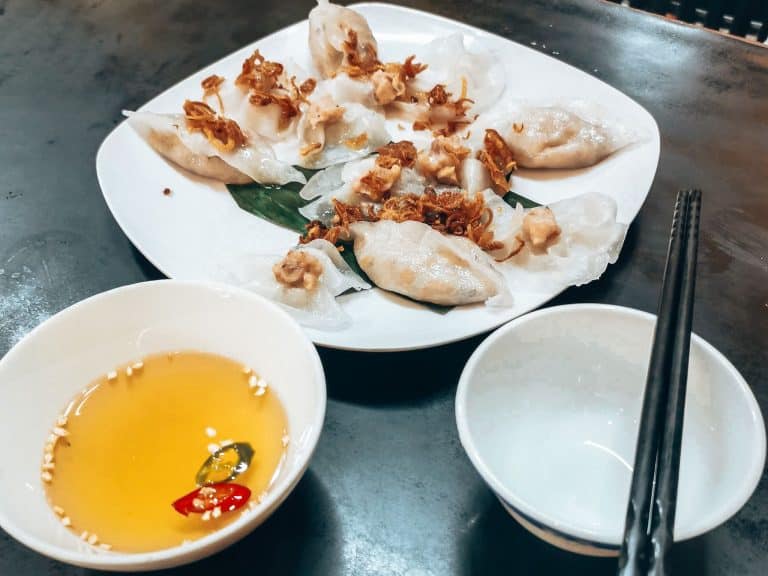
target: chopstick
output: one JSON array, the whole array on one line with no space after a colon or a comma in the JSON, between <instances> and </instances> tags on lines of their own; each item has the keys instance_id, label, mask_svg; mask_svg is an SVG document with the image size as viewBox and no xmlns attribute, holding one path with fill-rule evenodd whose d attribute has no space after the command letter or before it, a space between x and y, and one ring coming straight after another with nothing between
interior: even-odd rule
<instances>
[{"instance_id":1,"label":"chopstick","mask_svg":"<svg viewBox=\"0 0 768 576\"><path fill-rule=\"evenodd\" d=\"M651 525L651 541L654 551L648 573L655 576L671 574L671 552L676 504L687 381L689 354L693 309L701 202L701 190L695 190L691 192L685 241L685 257L682 264L681 293L672 359L670 386L665 418L665 422L657 466L657 475Z\"/></svg>"},{"instance_id":2,"label":"chopstick","mask_svg":"<svg viewBox=\"0 0 768 576\"><path fill-rule=\"evenodd\" d=\"M640 421L635 461L618 572L619 576L666 575L671 573L669 557L672 544L680 458L695 280L701 200L701 192L696 191L679 191L676 201L659 306Z\"/></svg>"}]
</instances>

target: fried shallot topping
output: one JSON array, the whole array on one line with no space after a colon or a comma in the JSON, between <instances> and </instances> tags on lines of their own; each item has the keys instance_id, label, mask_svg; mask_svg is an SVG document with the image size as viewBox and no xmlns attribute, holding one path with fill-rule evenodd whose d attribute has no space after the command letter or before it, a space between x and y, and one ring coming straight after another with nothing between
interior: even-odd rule
<instances>
[{"instance_id":1,"label":"fried shallot topping","mask_svg":"<svg viewBox=\"0 0 768 576\"><path fill-rule=\"evenodd\" d=\"M403 100L407 91L407 82L412 79L418 74L428 67L426 65L414 62L415 56L411 55L402 64L398 63L390 63L384 64L382 68L374 72L371 77L374 93L374 98L379 105L386 105L398 100Z\"/></svg>"},{"instance_id":2,"label":"fried shallot topping","mask_svg":"<svg viewBox=\"0 0 768 576\"><path fill-rule=\"evenodd\" d=\"M307 102L307 97L316 88L316 81L310 77L298 87L293 76L286 81L283 77L284 67L281 63L266 60L257 49L252 55L243 62L241 72L235 81L236 85L246 88L250 93L249 102L256 106L264 106L275 104L280 108L280 129L285 128L294 117L298 116L301 112L299 105Z\"/></svg>"},{"instance_id":3,"label":"fried shallot topping","mask_svg":"<svg viewBox=\"0 0 768 576\"><path fill-rule=\"evenodd\" d=\"M396 162L403 167L412 167L417 157L417 152L415 146L409 141L405 141L393 142L381 147L376 151L379 155L378 161L389 163Z\"/></svg>"},{"instance_id":4,"label":"fried shallot topping","mask_svg":"<svg viewBox=\"0 0 768 576\"><path fill-rule=\"evenodd\" d=\"M555 219L554 215L550 208L546 207L535 207L528 211L523 219L522 228L522 241L529 245L534 253L539 253L544 251L556 242L559 237L561 230Z\"/></svg>"},{"instance_id":5,"label":"fried shallot topping","mask_svg":"<svg viewBox=\"0 0 768 576\"><path fill-rule=\"evenodd\" d=\"M268 92L274 88L283 88L279 81L284 69L281 63L266 60L257 49L252 55L243 62L241 72L235 81L236 85L245 87L260 92Z\"/></svg>"},{"instance_id":6,"label":"fried shallot topping","mask_svg":"<svg viewBox=\"0 0 768 576\"><path fill-rule=\"evenodd\" d=\"M308 156L317 153L323 149L325 141L325 135L324 126L335 123L341 120L345 112L345 108L334 103L330 98L326 96L315 101L310 104L305 116L306 124L303 129L305 131L300 135L301 141L307 142L299 151L302 156Z\"/></svg>"},{"instance_id":7,"label":"fried shallot topping","mask_svg":"<svg viewBox=\"0 0 768 576\"><path fill-rule=\"evenodd\" d=\"M396 162L385 165L380 164L377 159L375 166L368 172L356 181L354 183L352 188L354 192L366 198L375 202L380 202L387 196L390 190L399 178L402 171L400 164Z\"/></svg>"},{"instance_id":8,"label":"fried shallot topping","mask_svg":"<svg viewBox=\"0 0 768 576\"><path fill-rule=\"evenodd\" d=\"M225 78L218 76L214 74L204 79L201 83L201 85L204 91L203 96L204 102L208 97L214 96L217 98L219 106L219 112L224 115L224 107L222 99L219 92L221 86L224 82Z\"/></svg>"},{"instance_id":9,"label":"fried shallot topping","mask_svg":"<svg viewBox=\"0 0 768 576\"><path fill-rule=\"evenodd\" d=\"M210 143L222 152L229 152L244 145L248 140L236 122L223 116L216 114L212 108L203 102L186 100L183 107L187 126L190 131L198 131L203 133Z\"/></svg>"},{"instance_id":10,"label":"fried shallot topping","mask_svg":"<svg viewBox=\"0 0 768 576\"><path fill-rule=\"evenodd\" d=\"M280 129L286 128L291 119L299 115L300 111L298 104L299 102L284 94L269 93L254 91L249 97L249 102L256 106L266 106L272 104L276 104L280 109Z\"/></svg>"},{"instance_id":11,"label":"fried shallot topping","mask_svg":"<svg viewBox=\"0 0 768 576\"><path fill-rule=\"evenodd\" d=\"M452 93L446 91L445 85L437 84L430 91L419 96L414 97L416 101L423 100L428 106L428 113L426 119L414 121L413 130L431 130L436 135L449 136L473 122L475 118L470 118L466 116L468 110L475 101L462 96L456 100L451 100ZM462 94L466 93L465 82L462 82Z\"/></svg>"},{"instance_id":12,"label":"fried shallot topping","mask_svg":"<svg viewBox=\"0 0 768 576\"><path fill-rule=\"evenodd\" d=\"M312 128L316 128L322 124L326 125L341 121L345 112L345 108L328 101L322 100L311 104L307 113L309 123Z\"/></svg>"},{"instance_id":13,"label":"fried shallot topping","mask_svg":"<svg viewBox=\"0 0 768 576\"><path fill-rule=\"evenodd\" d=\"M299 92L302 96L306 98L308 96L313 92L316 87L317 83L314 78L307 78L299 87Z\"/></svg>"},{"instance_id":14,"label":"fried shallot topping","mask_svg":"<svg viewBox=\"0 0 768 576\"><path fill-rule=\"evenodd\" d=\"M400 177L403 168L413 166L417 156L416 148L410 141L402 141L394 143L390 143L378 149L378 156L374 167L353 184L353 191L377 203L383 200Z\"/></svg>"},{"instance_id":15,"label":"fried shallot topping","mask_svg":"<svg viewBox=\"0 0 768 576\"><path fill-rule=\"evenodd\" d=\"M456 137L437 136L432 142L428 150L420 151L417 158L416 167L422 174L433 179L439 183L457 185L459 184L459 170L461 163L470 153L469 149L460 145Z\"/></svg>"},{"instance_id":16,"label":"fried shallot topping","mask_svg":"<svg viewBox=\"0 0 768 576\"><path fill-rule=\"evenodd\" d=\"M487 129L484 139L484 148L477 153L477 158L485 165L489 172L495 190L498 194L503 195L509 191L509 184L506 176L516 168L516 164L512 152L497 131L491 129Z\"/></svg>"},{"instance_id":17,"label":"fried shallot topping","mask_svg":"<svg viewBox=\"0 0 768 576\"><path fill-rule=\"evenodd\" d=\"M437 193L433 188L426 188L422 195L412 194L388 198L377 213L371 205L352 206L334 199L333 203L335 212L331 228L327 228L320 222L314 221L307 225L307 232L300 242L308 242L317 238L323 238L333 243L350 238L349 225L358 221L374 222L380 220L391 220L396 222L413 221L422 222L443 233L465 237L471 240L484 250L494 250L500 248L503 244L494 240L493 233L489 228L493 220L493 211L485 205L484 197L478 193L472 197L461 190Z\"/></svg>"},{"instance_id":18,"label":"fried shallot topping","mask_svg":"<svg viewBox=\"0 0 768 576\"><path fill-rule=\"evenodd\" d=\"M381 69L382 65L378 58L376 47L374 45L367 43L361 46L358 41L357 32L351 29L347 31L347 39L343 42L342 47L344 54L344 59L341 71L346 72L351 78L364 76L368 76L377 70Z\"/></svg>"},{"instance_id":19,"label":"fried shallot topping","mask_svg":"<svg viewBox=\"0 0 768 576\"><path fill-rule=\"evenodd\" d=\"M311 292L318 286L319 279L323 272L322 266L318 259L310 254L300 250L294 250L288 252L284 259L274 265L272 269L275 279L284 286L290 288L301 288Z\"/></svg>"}]
</instances>

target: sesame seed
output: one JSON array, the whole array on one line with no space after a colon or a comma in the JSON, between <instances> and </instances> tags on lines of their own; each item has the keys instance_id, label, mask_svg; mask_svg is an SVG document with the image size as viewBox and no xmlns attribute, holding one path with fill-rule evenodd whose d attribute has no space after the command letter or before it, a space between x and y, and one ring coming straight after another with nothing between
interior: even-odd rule
<instances>
[{"instance_id":1,"label":"sesame seed","mask_svg":"<svg viewBox=\"0 0 768 576\"><path fill-rule=\"evenodd\" d=\"M207 511L206 511L202 514L201 519L204 521L209 521L211 517L211 511L209 510Z\"/></svg>"},{"instance_id":2,"label":"sesame seed","mask_svg":"<svg viewBox=\"0 0 768 576\"><path fill-rule=\"evenodd\" d=\"M86 531L84 531L80 534L80 538L83 540L87 540L87 539L89 535L90 534Z\"/></svg>"},{"instance_id":3,"label":"sesame seed","mask_svg":"<svg viewBox=\"0 0 768 576\"><path fill-rule=\"evenodd\" d=\"M98 542L98 538L96 534L91 534L88 539L87 542L92 545L94 545Z\"/></svg>"},{"instance_id":4,"label":"sesame seed","mask_svg":"<svg viewBox=\"0 0 768 576\"><path fill-rule=\"evenodd\" d=\"M47 462L49 463L44 463L42 466L42 470L54 470L55 466L56 465L52 462Z\"/></svg>"},{"instance_id":5,"label":"sesame seed","mask_svg":"<svg viewBox=\"0 0 768 576\"><path fill-rule=\"evenodd\" d=\"M132 367L135 370L141 370L143 367L144 366L143 361L138 361L133 364Z\"/></svg>"},{"instance_id":6,"label":"sesame seed","mask_svg":"<svg viewBox=\"0 0 768 576\"><path fill-rule=\"evenodd\" d=\"M126 375L126 376L131 377L133 373L133 370L131 366L129 366L125 369Z\"/></svg>"},{"instance_id":7,"label":"sesame seed","mask_svg":"<svg viewBox=\"0 0 768 576\"><path fill-rule=\"evenodd\" d=\"M216 429L215 429L211 427L207 427L205 430L206 435L211 438L215 437L217 433Z\"/></svg>"},{"instance_id":8,"label":"sesame seed","mask_svg":"<svg viewBox=\"0 0 768 576\"><path fill-rule=\"evenodd\" d=\"M63 437L69 435L69 431L59 426L55 426L52 431L55 436Z\"/></svg>"},{"instance_id":9,"label":"sesame seed","mask_svg":"<svg viewBox=\"0 0 768 576\"><path fill-rule=\"evenodd\" d=\"M204 496L212 495L216 493L216 489L212 487L208 486L205 486L201 488L199 493Z\"/></svg>"},{"instance_id":10,"label":"sesame seed","mask_svg":"<svg viewBox=\"0 0 768 576\"><path fill-rule=\"evenodd\" d=\"M110 544L102 543L98 545L100 546L99 547L104 550L109 550L113 547Z\"/></svg>"},{"instance_id":11,"label":"sesame seed","mask_svg":"<svg viewBox=\"0 0 768 576\"><path fill-rule=\"evenodd\" d=\"M61 519L62 526L63 524L66 528L67 527L71 526L71 521L69 517L66 516Z\"/></svg>"},{"instance_id":12,"label":"sesame seed","mask_svg":"<svg viewBox=\"0 0 768 576\"><path fill-rule=\"evenodd\" d=\"M260 387L258 388L257 388L254 394L256 396L262 396L265 394L266 390L266 388L264 387Z\"/></svg>"},{"instance_id":13,"label":"sesame seed","mask_svg":"<svg viewBox=\"0 0 768 576\"><path fill-rule=\"evenodd\" d=\"M248 381L250 389L251 388L257 387L260 379L255 375L251 375Z\"/></svg>"},{"instance_id":14,"label":"sesame seed","mask_svg":"<svg viewBox=\"0 0 768 576\"><path fill-rule=\"evenodd\" d=\"M247 366L243 366L242 370L243 374L248 375L249 375L252 373L252 369L251 368Z\"/></svg>"},{"instance_id":15,"label":"sesame seed","mask_svg":"<svg viewBox=\"0 0 768 576\"><path fill-rule=\"evenodd\" d=\"M290 440L289 436L286 434L282 436L282 444L285 448L289 443L289 439Z\"/></svg>"},{"instance_id":16,"label":"sesame seed","mask_svg":"<svg viewBox=\"0 0 768 576\"><path fill-rule=\"evenodd\" d=\"M49 483L52 481L53 477L48 471L43 471L41 474L41 478L44 482Z\"/></svg>"},{"instance_id":17,"label":"sesame seed","mask_svg":"<svg viewBox=\"0 0 768 576\"><path fill-rule=\"evenodd\" d=\"M208 451L213 454L214 453L220 449L219 445L215 443L210 443L207 448L208 448Z\"/></svg>"},{"instance_id":18,"label":"sesame seed","mask_svg":"<svg viewBox=\"0 0 768 576\"><path fill-rule=\"evenodd\" d=\"M204 503L202 499L196 498L192 500L192 504L195 509L203 509L204 507Z\"/></svg>"},{"instance_id":19,"label":"sesame seed","mask_svg":"<svg viewBox=\"0 0 768 576\"><path fill-rule=\"evenodd\" d=\"M48 452L44 454L44 461L45 463L49 463L53 461L53 454Z\"/></svg>"},{"instance_id":20,"label":"sesame seed","mask_svg":"<svg viewBox=\"0 0 768 576\"><path fill-rule=\"evenodd\" d=\"M62 507L54 505L53 507L53 511L58 515L63 517L64 511Z\"/></svg>"},{"instance_id":21,"label":"sesame seed","mask_svg":"<svg viewBox=\"0 0 768 576\"><path fill-rule=\"evenodd\" d=\"M107 372L107 380L110 381L117 379L118 373L114 370Z\"/></svg>"},{"instance_id":22,"label":"sesame seed","mask_svg":"<svg viewBox=\"0 0 768 576\"><path fill-rule=\"evenodd\" d=\"M260 377L256 385L260 388L266 388L268 385L267 381L265 379L261 378Z\"/></svg>"},{"instance_id":23,"label":"sesame seed","mask_svg":"<svg viewBox=\"0 0 768 576\"><path fill-rule=\"evenodd\" d=\"M225 439L227 440L223 440L219 443L221 447L224 447L230 445L234 443L234 441L230 439Z\"/></svg>"},{"instance_id":24,"label":"sesame seed","mask_svg":"<svg viewBox=\"0 0 768 576\"><path fill-rule=\"evenodd\" d=\"M212 513L212 517L215 518L219 518L221 515L221 508L218 506L217 506L213 509Z\"/></svg>"},{"instance_id":25,"label":"sesame seed","mask_svg":"<svg viewBox=\"0 0 768 576\"><path fill-rule=\"evenodd\" d=\"M63 427L67 425L68 419L67 417L62 415L58 418L56 422L57 426Z\"/></svg>"},{"instance_id":26,"label":"sesame seed","mask_svg":"<svg viewBox=\"0 0 768 576\"><path fill-rule=\"evenodd\" d=\"M53 446L56 442L58 439L58 437L57 436L53 434L49 434L47 441L51 446L52 449L53 447Z\"/></svg>"}]
</instances>

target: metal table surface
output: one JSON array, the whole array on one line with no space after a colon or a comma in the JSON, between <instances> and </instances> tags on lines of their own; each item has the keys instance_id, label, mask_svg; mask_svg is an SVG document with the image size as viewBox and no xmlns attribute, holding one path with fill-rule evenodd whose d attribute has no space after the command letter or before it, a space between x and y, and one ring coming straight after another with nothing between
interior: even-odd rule
<instances>
[{"instance_id":1,"label":"metal table surface","mask_svg":"<svg viewBox=\"0 0 768 576\"><path fill-rule=\"evenodd\" d=\"M120 110L135 108L170 85L241 46L306 16L312 1L88 0L0 0L0 352L4 353L37 323L76 301L113 287L161 276L131 245L107 210L96 181L94 159L100 142L120 119ZM764 412L768 413L768 380L763 369L768 348L768 49L596 0L439 1L417 0L410 5L474 24L555 56L619 88L648 109L656 117L662 133L662 155L652 192L629 233L621 258L597 283L568 291L554 302L606 302L655 311L674 195L677 188L698 186L706 190L694 329L728 356L751 384ZM476 339L421 352L376 355L320 350L328 379L329 403L325 428L310 469L288 501L260 529L223 553L173 572L188 574L220 574L440 576L464 574L614 574L616 561L575 556L538 541L509 518L471 466L458 441L452 403L461 366L482 338ZM724 526L674 548L677 574L762 576L768 572L768 482L765 475L750 502ZM60 564L25 549L0 530L0 575L80 575L88 571Z\"/></svg>"}]
</instances>

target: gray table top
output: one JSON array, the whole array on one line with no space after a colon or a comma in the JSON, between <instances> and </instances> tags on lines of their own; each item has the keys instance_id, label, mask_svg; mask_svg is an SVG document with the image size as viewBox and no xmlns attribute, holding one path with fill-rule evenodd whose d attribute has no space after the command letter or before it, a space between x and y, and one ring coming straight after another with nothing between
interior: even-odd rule
<instances>
[{"instance_id":1,"label":"gray table top","mask_svg":"<svg viewBox=\"0 0 768 576\"><path fill-rule=\"evenodd\" d=\"M312 2L267 0L70 1L0 0L0 354L46 317L79 300L106 289L161 276L132 246L107 211L96 182L94 159L98 145L120 119L121 109L132 109L199 68L268 33L304 18ZM417 0L408 4L467 22L550 54L608 82L645 106L656 117L662 133L662 158L648 200L631 228L621 258L597 283L568 291L553 303L604 301L654 312L663 267L671 209L677 187L700 187L706 190L694 328L738 366L768 414L768 380L763 369L768 348L768 161L768 49L596 0L446 0ZM329 402L325 429L308 473L282 508L251 536L215 557L177 570L189 574L256 572L283 576L337 574L411 576L462 574L614 574L616 561L577 557L538 541L508 517L471 466L458 441L453 412L454 389L463 364L482 338L426 351L382 355L320 350L328 379ZM674 548L677 574L762 576L768 569L768 482L764 476L754 496L736 516L720 528ZM32 553L0 531L0 574L36 575L85 573Z\"/></svg>"}]
</instances>

